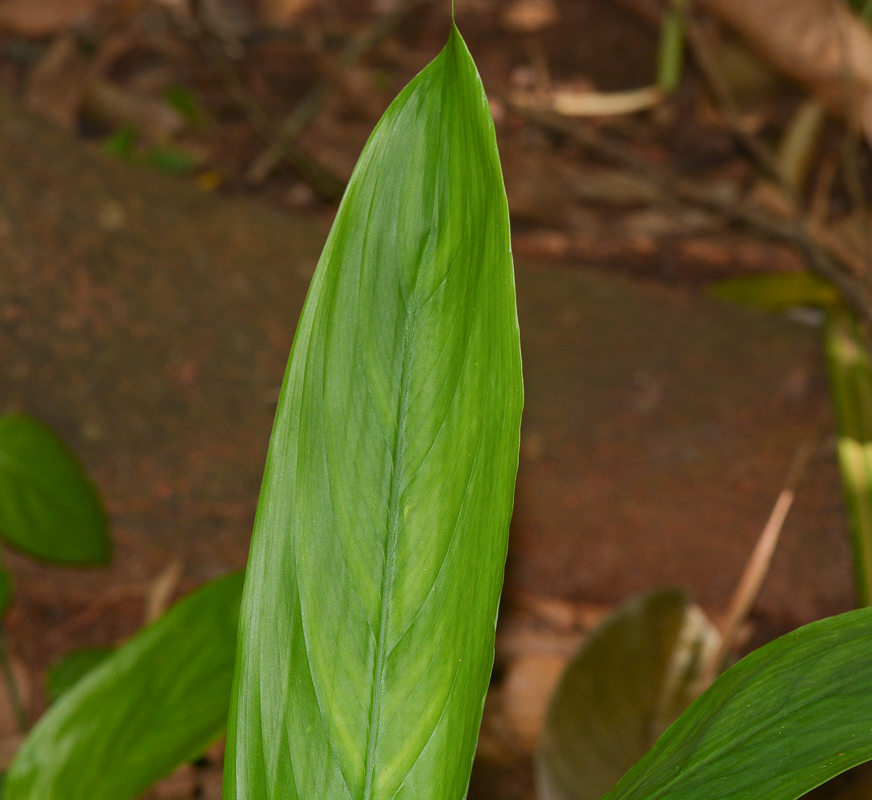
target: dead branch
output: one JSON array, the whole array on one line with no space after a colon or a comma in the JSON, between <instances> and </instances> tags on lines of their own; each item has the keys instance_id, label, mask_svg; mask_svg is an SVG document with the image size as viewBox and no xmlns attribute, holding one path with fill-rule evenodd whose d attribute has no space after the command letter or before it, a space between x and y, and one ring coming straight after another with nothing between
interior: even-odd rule
<instances>
[{"instance_id":1,"label":"dead branch","mask_svg":"<svg viewBox=\"0 0 872 800\"><path fill-rule=\"evenodd\" d=\"M257 157L247 172L246 178L251 184L260 185L266 181L281 161L286 158L286 152L293 149L297 138L316 115L319 109L335 88L335 81L328 77L318 82L297 105L281 124L270 143ZM376 20L365 30L348 44L338 59L339 67L346 68L352 66L367 52L389 35L414 11L426 4L430 0L409 0L398 9Z\"/></svg>"},{"instance_id":2,"label":"dead branch","mask_svg":"<svg viewBox=\"0 0 872 800\"><path fill-rule=\"evenodd\" d=\"M862 280L853 273L857 262L845 263L842 247L837 252L819 237L801 213L787 220L777 218L746 202L729 199L702 184L643 158L613 138L607 138L592 128L580 126L551 113L519 105L506 97L505 103L526 115L530 120L567 138L593 155L632 170L651 182L667 195L681 201L717 212L731 221L747 225L773 238L791 243L799 248L807 258L811 269L839 289L847 305L864 319L872 322L872 294Z\"/></svg>"},{"instance_id":3,"label":"dead branch","mask_svg":"<svg viewBox=\"0 0 872 800\"><path fill-rule=\"evenodd\" d=\"M275 141L279 135L276 126L261 105L245 86L232 62L225 51L224 44L209 28L200 9L200 2L192 5L198 29L197 41L204 56L219 76L232 101L248 119L251 125L268 141ZM282 150L281 156L301 179L310 185L320 196L332 202L341 200L345 187L343 182L329 171L295 141L287 141Z\"/></svg>"}]
</instances>

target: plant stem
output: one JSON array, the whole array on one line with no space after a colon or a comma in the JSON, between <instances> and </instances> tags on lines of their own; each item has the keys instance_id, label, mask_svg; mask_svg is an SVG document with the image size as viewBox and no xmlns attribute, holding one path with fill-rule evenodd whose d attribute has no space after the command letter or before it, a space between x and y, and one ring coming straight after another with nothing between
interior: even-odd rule
<instances>
[{"instance_id":1,"label":"plant stem","mask_svg":"<svg viewBox=\"0 0 872 800\"><path fill-rule=\"evenodd\" d=\"M681 78L683 65L685 44L685 15L688 4L686 0L673 0L665 10L661 26L660 37L658 48L657 85L666 94L673 94L678 88Z\"/></svg>"},{"instance_id":2,"label":"plant stem","mask_svg":"<svg viewBox=\"0 0 872 800\"><path fill-rule=\"evenodd\" d=\"M11 706L21 733L26 733L29 727L28 716L23 704L14 675L5 640L5 631L0 625L0 668L3 674L3 678L6 684Z\"/></svg>"}]
</instances>

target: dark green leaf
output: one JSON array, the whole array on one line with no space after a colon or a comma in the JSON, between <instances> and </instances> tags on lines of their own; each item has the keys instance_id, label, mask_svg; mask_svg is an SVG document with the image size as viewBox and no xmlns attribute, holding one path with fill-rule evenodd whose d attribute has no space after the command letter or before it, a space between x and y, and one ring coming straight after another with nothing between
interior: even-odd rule
<instances>
[{"instance_id":1,"label":"dark green leaf","mask_svg":"<svg viewBox=\"0 0 872 800\"><path fill-rule=\"evenodd\" d=\"M43 559L71 563L105 563L110 559L111 547L105 516L95 489L74 457L56 436L36 420L23 416L0 417L0 533L6 540L26 553Z\"/></svg>"},{"instance_id":2,"label":"dark green leaf","mask_svg":"<svg viewBox=\"0 0 872 800\"><path fill-rule=\"evenodd\" d=\"M684 592L663 588L635 598L615 612L592 633L567 668L552 699L536 759L537 797L541 800L595 800L614 787L627 770L642 757L661 733L685 710L695 697L694 688L706 658L717 645L718 634L699 608L693 604Z\"/></svg>"},{"instance_id":3,"label":"dark green leaf","mask_svg":"<svg viewBox=\"0 0 872 800\"><path fill-rule=\"evenodd\" d=\"M235 573L208 584L180 601L168 612L83 678L47 711L28 736L9 769L6 786L7 800L130 800L184 761L197 757L224 729L230 695L242 575Z\"/></svg>"},{"instance_id":4,"label":"dark green leaf","mask_svg":"<svg viewBox=\"0 0 872 800\"><path fill-rule=\"evenodd\" d=\"M502 579L518 452L522 386L507 208L490 111L476 69L459 33L453 28L446 48L401 94L386 112L360 158L315 274L293 348L270 445L247 576L225 770L224 800L339 800L460 800L466 791L493 655L494 625Z\"/></svg>"},{"instance_id":5,"label":"dark green leaf","mask_svg":"<svg viewBox=\"0 0 872 800\"><path fill-rule=\"evenodd\" d=\"M104 648L88 648L72 651L53 664L49 670L46 681L46 691L50 701L54 702L63 694L74 686L82 678L88 673L102 663L116 651L112 648Z\"/></svg>"},{"instance_id":6,"label":"dark green leaf","mask_svg":"<svg viewBox=\"0 0 872 800\"><path fill-rule=\"evenodd\" d=\"M792 800L847 769L872 757L872 609L863 609L809 624L755 651L722 675L664 734L644 758L604 797L608 800Z\"/></svg>"}]
</instances>

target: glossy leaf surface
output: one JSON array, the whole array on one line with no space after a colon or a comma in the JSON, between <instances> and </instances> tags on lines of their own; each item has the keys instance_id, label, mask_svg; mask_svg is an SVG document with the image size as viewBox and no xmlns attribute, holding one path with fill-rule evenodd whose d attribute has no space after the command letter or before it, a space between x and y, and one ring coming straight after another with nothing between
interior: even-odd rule
<instances>
[{"instance_id":1,"label":"glossy leaf surface","mask_svg":"<svg viewBox=\"0 0 872 800\"><path fill-rule=\"evenodd\" d=\"M243 579L241 573L234 573L204 586L177 603L172 609L80 680L46 712L29 734L7 773L6 800L130 800L186 760L197 757L224 730L231 688L236 634Z\"/></svg>"},{"instance_id":2,"label":"glossy leaf surface","mask_svg":"<svg viewBox=\"0 0 872 800\"><path fill-rule=\"evenodd\" d=\"M863 609L809 624L751 653L716 680L605 798L612 800L708 800L792 800L847 769L872 757L872 609Z\"/></svg>"},{"instance_id":3,"label":"glossy leaf surface","mask_svg":"<svg viewBox=\"0 0 872 800\"><path fill-rule=\"evenodd\" d=\"M256 521L243 604L239 652L225 763L224 800L378 800L416 798L460 800L466 792L492 661L495 619L502 579L518 454L522 385L507 207L490 112L475 66L456 28L443 51L392 103L361 155L315 274L294 343L272 437Z\"/></svg>"},{"instance_id":4,"label":"glossy leaf surface","mask_svg":"<svg viewBox=\"0 0 872 800\"><path fill-rule=\"evenodd\" d=\"M567 667L550 704L536 758L537 797L541 800L596 800L614 787L627 770L640 759L664 730L690 705L701 670L720 639L716 630L685 592L662 588L631 599L594 630Z\"/></svg>"},{"instance_id":5,"label":"glossy leaf surface","mask_svg":"<svg viewBox=\"0 0 872 800\"><path fill-rule=\"evenodd\" d=\"M36 420L23 416L0 417L0 535L22 551L42 559L70 563L104 563L109 560L111 549L105 516L95 489L72 454L52 432Z\"/></svg>"}]
</instances>

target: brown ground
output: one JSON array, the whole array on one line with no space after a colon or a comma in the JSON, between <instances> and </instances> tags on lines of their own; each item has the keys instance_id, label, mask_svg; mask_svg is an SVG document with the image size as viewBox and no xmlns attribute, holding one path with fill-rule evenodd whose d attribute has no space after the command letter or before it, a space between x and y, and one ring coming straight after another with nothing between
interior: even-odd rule
<instances>
[{"instance_id":1,"label":"brown ground","mask_svg":"<svg viewBox=\"0 0 872 800\"><path fill-rule=\"evenodd\" d=\"M697 289L712 277L801 264L799 254L684 208L604 196L604 167L498 105L498 126L513 217L527 397L515 518L488 733L469 797L530 797L529 716L507 708L524 668L540 683L600 615L632 593L666 583L689 588L713 617L722 612L798 447L807 438L822 443L805 477L752 623L754 642L853 605L850 562L831 440L832 427L817 328L709 301ZM0 97L0 411L26 411L48 422L83 460L100 488L110 514L116 552L109 570L60 570L8 553L18 588L8 620L10 646L29 676L33 717L45 707L40 685L48 664L74 647L118 642L136 630L155 580L170 563L183 565L176 595L244 563L272 415L297 316L333 212L285 168L257 192L246 187L241 174L262 145L246 119L233 110L212 68L183 41L170 60L178 80L194 87L214 121L180 139L207 154L198 174L220 174L223 192L204 192L191 177L169 177L128 165L34 119ZM543 51L554 80L583 75L603 90L647 83L656 40L646 24L609 2L561 3L565 22L537 40L503 32L489 2L459 4L459 22L488 86L498 95ZM389 97L439 48L448 24L443 9L433 7L405 23L365 64L366 97L334 96L301 140L344 177ZM744 180L752 173L722 129L700 124L694 81L664 114L613 123L616 137L637 136L637 150L709 180ZM276 110L291 108L318 72L296 39L282 38L251 46L240 69L253 93ZM15 95L24 92L29 64L9 57L9 41L0 75ZM187 768L162 797L187 797L215 771ZM334 10L327 23L354 29L368 17Z\"/></svg>"}]
</instances>

